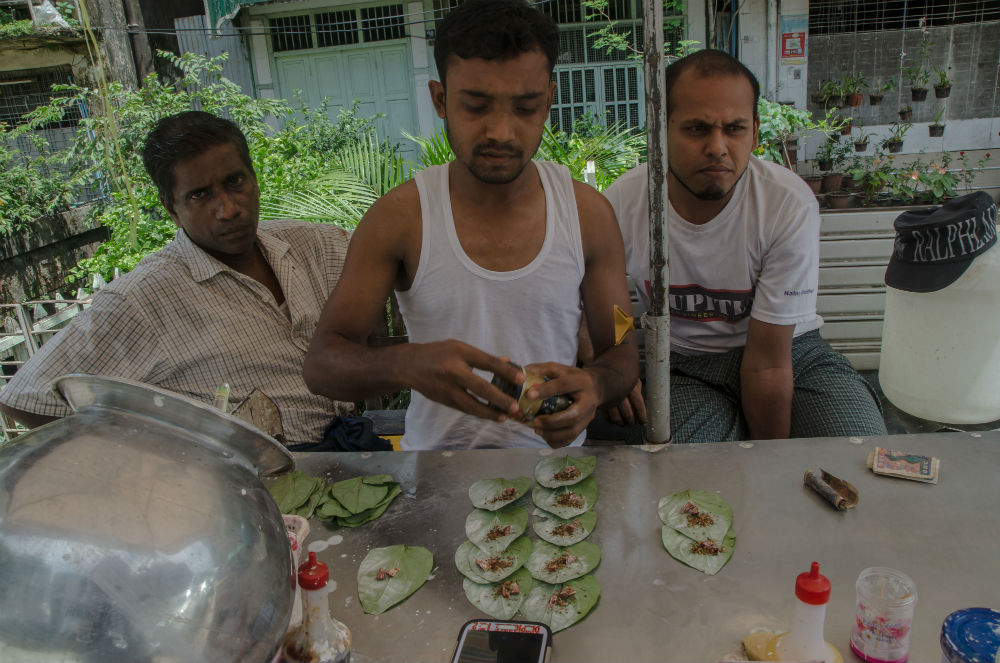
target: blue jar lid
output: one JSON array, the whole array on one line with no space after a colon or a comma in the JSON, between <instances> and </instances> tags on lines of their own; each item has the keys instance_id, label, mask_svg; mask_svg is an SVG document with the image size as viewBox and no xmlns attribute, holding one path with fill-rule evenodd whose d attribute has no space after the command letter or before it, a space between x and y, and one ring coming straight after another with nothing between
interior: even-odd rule
<instances>
[{"instance_id":1,"label":"blue jar lid","mask_svg":"<svg viewBox=\"0 0 1000 663\"><path fill-rule=\"evenodd\" d=\"M993 663L1000 659L1000 612L986 608L968 608L951 613L943 622L941 634L941 645L945 660L954 663Z\"/></svg>"}]
</instances>

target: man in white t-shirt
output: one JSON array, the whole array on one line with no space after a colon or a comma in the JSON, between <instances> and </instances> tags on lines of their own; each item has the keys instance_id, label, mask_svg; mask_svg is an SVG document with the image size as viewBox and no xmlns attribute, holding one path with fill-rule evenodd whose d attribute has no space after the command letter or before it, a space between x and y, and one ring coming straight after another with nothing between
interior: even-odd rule
<instances>
[{"instance_id":1,"label":"man in white t-shirt","mask_svg":"<svg viewBox=\"0 0 1000 663\"><path fill-rule=\"evenodd\" d=\"M798 175L781 166L751 157L758 140L759 119L756 110L760 87L750 70L722 51L705 50L690 55L668 66L666 77L668 155L669 303L671 321L671 427L673 439L680 442L824 436L886 434L877 394L847 361L818 336L822 319L816 312L820 219L816 199ZM627 270L636 282L641 301L649 308L650 292L648 194L647 170L644 164L623 176L606 192L619 220L625 243ZM645 418L640 383L627 400L608 414L613 421L631 422Z\"/></svg>"}]
</instances>

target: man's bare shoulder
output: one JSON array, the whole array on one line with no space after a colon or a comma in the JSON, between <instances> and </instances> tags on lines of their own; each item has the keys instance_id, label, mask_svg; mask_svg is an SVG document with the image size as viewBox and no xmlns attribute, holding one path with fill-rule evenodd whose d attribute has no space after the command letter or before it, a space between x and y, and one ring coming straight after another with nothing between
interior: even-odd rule
<instances>
[{"instance_id":1,"label":"man's bare shoulder","mask_svg":"<svg viewBox=\"0 0 1000 663\"><path fill-rule=\"evenodd\" d=\"M608 224L617 226L614 210L610 202L603 195L590 185L573 180L574 193L582 228L585 232L591 227L599 231Z\"/></svg>"},{"instance_id":2,"label":"man's bare shoulder","mask_svg":"<svg viewBox=\"0 0 1000 663\"><path fill-rule=\"evenodd\" d=\"M364 222L373 219L382 223L398 223L402 224L411 223L420 218L420 197L415 180L411 179L389 191L375 202L364 216Z\"/></svg>"}]
</instances>

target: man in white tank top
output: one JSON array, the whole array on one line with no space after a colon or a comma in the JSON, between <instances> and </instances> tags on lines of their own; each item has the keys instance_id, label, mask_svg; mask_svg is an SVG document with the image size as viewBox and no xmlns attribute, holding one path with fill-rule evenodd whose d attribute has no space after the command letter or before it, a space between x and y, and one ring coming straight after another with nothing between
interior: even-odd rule
<instances>
[{"instance_id":1,"label":"man in white tank top","mask_svg":"<svg viewBox=\"0 0 1000 663\"><path fill-rule=\"evenodd\" d=\"M407 449L580 445L597 407L622 400L638 377L637 351L631 339L616 347L613 338L613 305L629 310L622 239L611 206L592 187L571 180L565 167L530 160L539 145L555 91L550 77L558 51L558 29L550 18L519 0L470 0L452 11L437 27L435 57L441 81L431 81L429 90L456 157L450 164L425 170L375 203L355 230L339 285L327 302L305 363L304 376L311 390L332 398L357 400L408 388L413 389L402 446ZM506 360L529 366L550 380L528 390L527 397L540 400L563 393L573 400L568 409L535 418L529 427L515 421L522 415L516 400L489 383L492 373L520 385L525 377ZM363 345L394 287L411 342L391 347L370 348ZM588 311L588 328L595 344L595 359L583 368L575 367L581 301Z\"/></svg>"}]
</instances>

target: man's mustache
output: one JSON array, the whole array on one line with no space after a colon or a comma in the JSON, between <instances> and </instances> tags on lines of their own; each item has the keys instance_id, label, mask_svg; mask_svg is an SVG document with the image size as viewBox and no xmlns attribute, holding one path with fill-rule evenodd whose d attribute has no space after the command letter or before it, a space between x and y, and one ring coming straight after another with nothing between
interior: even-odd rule
<instances>
[{"instance_id":1,"label":"man's mustache","mask_svg":"<svg viewBox=\"0 0 1000 663\"><path fill-rule=\"evenodd\" d=\"M474 155L481 155L486 152L515 157L520 157L524 152L515 145L502 143L494 141L491 141L475 146Z\"/></svg>"}]
</instances>

